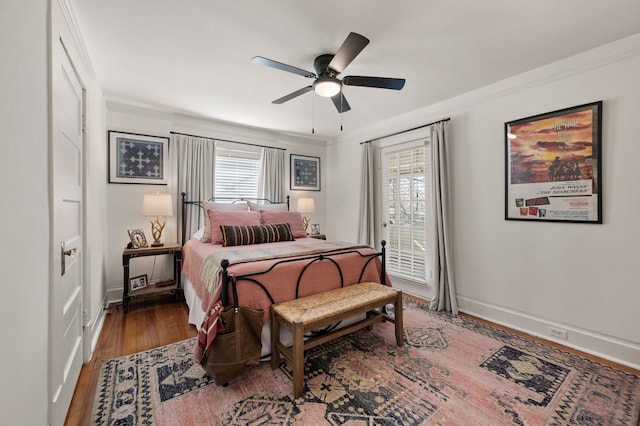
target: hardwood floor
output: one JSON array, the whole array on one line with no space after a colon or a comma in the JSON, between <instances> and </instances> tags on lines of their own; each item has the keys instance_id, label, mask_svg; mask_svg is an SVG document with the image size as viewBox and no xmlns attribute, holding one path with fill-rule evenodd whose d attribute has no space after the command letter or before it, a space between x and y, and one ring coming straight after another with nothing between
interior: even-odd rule
<instances>
[{"instance_id":1,"label":"hardwood floor","mask_svg":"<svg viewBox=\"0 0 640 426\"><path fill-rule=\"evenodd\" d=\"M120 304L112 306L106 317L104 325L91 361L83 367L78 381L65 424L70 426L88 425L102 360L123 356L197 336L197 329L188 323L188 309L185 303L176 303L172 296L165 295L130 303L130 312L125 315ZM491 326L541 342L633 374L640 375L640 371L532 336L467 315L461 315L487 324Z\"/></svg>"},{"instance_id":2,"label":"hardwood floor","mask_svg":"<svg viewBox=\"0 0 640 426\"><path fill-rule=\"evenodd\" d=\"M120 357L164 345L184 340L197 335L197 331L194 326L188 324L188 308L184 302L176 303L172 295L165 295L131 302L129 312L125 315L122 309L122 305L112 305L107 315L91 361L83 366L80 375L66 420L65 425L73 426L89 424L91 411L102 360Z\"/></svg>"}]
</instances>

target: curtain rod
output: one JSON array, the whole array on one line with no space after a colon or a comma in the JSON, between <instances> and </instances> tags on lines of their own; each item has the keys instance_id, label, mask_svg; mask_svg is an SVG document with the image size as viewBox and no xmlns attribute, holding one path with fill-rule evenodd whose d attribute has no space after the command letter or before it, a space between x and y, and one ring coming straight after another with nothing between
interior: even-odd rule
<instances>
[{"instance_id":1,"label":"curtain rod","mask_svg":"<svg viewBox=\"0 0 640 426\"><path fill-rule=\"evenodd\" d=\"M451 120L452 119L448 117L448 118L443 119L426 124L422 125L409 129L400 131L382 136L363 142L359 143L362 144L367 143L371 143L371 142L389 137L398 135L416 130L436 124L442 122L446 122Z\"/></svg>"},{"instance_id":2,"label":"curtain rod","mask_svg":"<svg viewBox=\"0 0 640 426\"><path fill-rule=\"evenodd\" d=\"M240 144L252 146L264 148L268 148L282 150L286 151L286 148L281 148L269 146L250 143L223 139L219 138L214 138L196 135L189 134L178 132L171 131L170 134L174 134L192 137L207 139L214 141L218 141L225 142Z\"/></svg>"}]
</instances>

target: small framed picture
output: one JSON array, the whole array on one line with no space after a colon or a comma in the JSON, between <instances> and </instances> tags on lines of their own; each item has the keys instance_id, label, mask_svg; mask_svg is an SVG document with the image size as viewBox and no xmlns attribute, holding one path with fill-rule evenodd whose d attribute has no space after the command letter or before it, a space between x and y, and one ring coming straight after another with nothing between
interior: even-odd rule
<instances>
[{"instance_id":1,"label":"small framed picture","mask_svg":"<svg viewBox=\"0 0 640 426\"><path fill-rule=\"evenodd\" d=\"M140 248L147 247L147 241L144 233L142 229L138 229L136 230L128 230L128 232L131 242L131 247L129 248Z\"/></svg>"},{"instance_id":2,"label":"small framed picture","mask_svg":"<svg viewBox=\"0 0 640 426\"><path fill-rule=\"evenodd\" d=\"M320 229L319 224L311 224L311 234L314 235L320 235Z\"/></svg>"},{"instance_id":3,"label":"small framed picture","mask_svg":"<svg viewBox=\"0 0 640 426\"><path fill-rule=\"evenodd\" d=\"M165 186L168 182L168 156L169 138L147 135L113 131L109 130L108 134L109 150L109 183L157 184Z\"/></svg>"},{"instance_id":4,"label":"small framed picture","mask_svg":"<svg viewBox=\"0 0 640 426\"><path fill-rule=\"evenodd\" d=\"M290 157L290 190L320 191L320 157L315 157L291 154Z\"/></svg>"},{"instance_id":5,"label":"small framed picture","mask_svg":"<svg viewBox=\"0 0 640 426\"><path fill-rule=\"evenodd\" d=\"M137 276L129 279L129 287L131 292L132 292L146 288L148 285L148 279L147 274Z\"/></svg>"}]
</instances>

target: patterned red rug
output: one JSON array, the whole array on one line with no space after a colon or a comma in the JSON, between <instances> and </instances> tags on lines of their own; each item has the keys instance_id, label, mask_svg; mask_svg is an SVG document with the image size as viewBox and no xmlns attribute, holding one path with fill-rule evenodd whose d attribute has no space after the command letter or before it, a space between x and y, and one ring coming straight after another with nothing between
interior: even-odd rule
<instances>
[{"instance_id":1,"label":"patterned red rug","mask_svg":"<svg viewBox=\"0 0 640 426\"><path fill-rule=\"evenodd\" d=\"M293 400L291 374L285 362L274 372L267 362L252 368L225 387L216 386L192 357L193 339L121 358L105 361L102 366L92 413L92 425L290 425L423 425L637 425L640 414L640 376L627 373L588 360L467 319L428 311L424 305L405 298L404 316L406 341L403 348L396 348L393 325L386 323L375 325L373 332L364 331L332 341L306 352L304 397Z\"/></svg>"}]
</instances>

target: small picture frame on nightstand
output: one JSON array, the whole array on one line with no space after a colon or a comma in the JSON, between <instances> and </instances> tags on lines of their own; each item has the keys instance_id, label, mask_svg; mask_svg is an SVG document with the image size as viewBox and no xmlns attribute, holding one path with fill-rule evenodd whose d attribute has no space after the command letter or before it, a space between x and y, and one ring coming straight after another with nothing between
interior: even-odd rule
<instances>
[{"instance_id":1,"label":"small picture frame on nightstand","mask_svg":"<svg viewBox=\"0 0 640 426\"><path fill-rule=\"evenodd\" d=\"M320 235L320 229L319 224L311 224L311 234L314 235Z\"/></svg>"},{"instance_id":2,"label":"small picture frame on nightstand","mask_svg":"<svg viewBox=\"0 0 640 426\"><path fill-rule=\"evenodd\" d=\"M147 241L143 230L139 229L135 230L127 230L131 241L131 248L135 249L140 248L147 247Z\"/></svg>"},{"instance_id":3,"label":"small picture frame on nightstand","mask_svg":"<svg viewBox=\"0 0 640 426\"><path fill-rule=\"evenodd\" d=\"M132 292L146 288L148 285L148 279L147 274L143 274L145 275L140 275L129 279L129 284L130 292Z\"/></svg>"}]
</instances>

